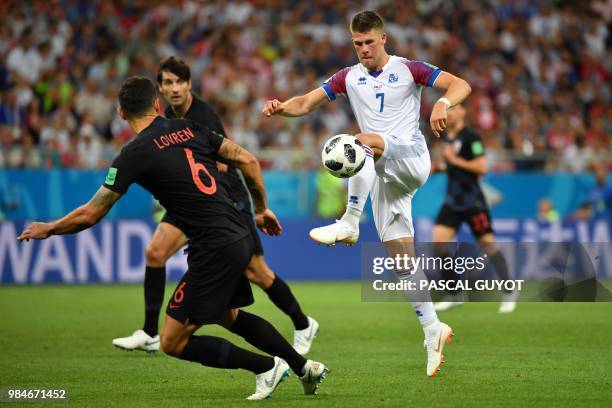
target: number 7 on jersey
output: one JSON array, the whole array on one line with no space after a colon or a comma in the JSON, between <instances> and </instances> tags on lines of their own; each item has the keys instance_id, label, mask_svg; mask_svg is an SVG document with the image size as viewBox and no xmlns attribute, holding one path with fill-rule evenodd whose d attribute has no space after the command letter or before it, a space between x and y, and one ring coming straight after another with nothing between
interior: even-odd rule
<instances>
[{"instance_id":1,"label":"number 7 on jersey","mask_svg":"<svg viewBox=\"0 0 612 408\"><path fill-rule=\"evenodd\" d=\"M377 100L380 96L380 108L379 112L383 112L384 106L384 93L378 93L376 94L376 98Z\"/></svg>"}]
</instances>

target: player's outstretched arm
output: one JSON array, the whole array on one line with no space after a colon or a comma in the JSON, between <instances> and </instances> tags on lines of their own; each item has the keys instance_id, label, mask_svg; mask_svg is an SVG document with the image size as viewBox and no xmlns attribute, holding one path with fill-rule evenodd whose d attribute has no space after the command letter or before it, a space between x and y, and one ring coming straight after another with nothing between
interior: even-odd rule
<instances>
[{"instance_id":1,"label":"player's outstretched arm","mask_svg":"<svg viewBox=\"0 0 612 408\"><path fill-rule=\"evenodd\" d=\"M16 238L20 241L32 239L45 239L52 235L68 234L78 232L88 228L96 224L102 217L106 215L121 195L102 186L96 193L88 203L79 207L60 219L49 223L34 222Z\"/></svg>"},{"instance_id":2,"label":"player's outstretched arm","mask_svg":"<svg viewBox=\"0 0 612 408\"><path fill-rule=\"evenodd\" d=\"M237 144L226 138L222 142L217 154L223 159L233 164L241 170L252 197L255 213L257 226L265 233L269 235L278 235L283 231L280 223L273 212L267 206L266 193L260 166L258 161L255 156Z\"/></svg>"},{"instance_id":3,"label":"player's outstretched arm","mask_svg":"<svg viewBox=\"0 0 612 408\"><path fill-rule=\"evenodd\" d=\"M324 90L322 88L318 88L304 95L292 97L284 103L276 99L267 101L261 113L268 117L276 114L289 117L303 116L313 111L323 105L328 100Z\"/></svg>"},{"instance_id":4,"label":"player's outstretched arm","mask_svg":"<svg viewBox=\"0 0 612 408\"><path fill-rule=\"evenodd\" d=\"M433 132L436 137L440 137L441 132L446 128L447 112L448 108L464 101L471 92L471 87L466 81L447 72L442 71L434 83L434 88L446 91L442 97L434 104L430 118L430 125Z\"/></svg>"}]
</instances>

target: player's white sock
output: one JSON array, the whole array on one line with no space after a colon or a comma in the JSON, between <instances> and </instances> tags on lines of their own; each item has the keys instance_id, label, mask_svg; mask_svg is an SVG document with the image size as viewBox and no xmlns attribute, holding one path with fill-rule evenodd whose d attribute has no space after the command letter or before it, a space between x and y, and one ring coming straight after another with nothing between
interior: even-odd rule
<instances>
[{"instance_id":1,"label":"player's white sock","mask_svg":"<svg viewBox=\"0 0 612 408\"><path fill-rule=\"evenodd\" d=\"M366 158L363 168L354 176L349 179L348 186L348 201L346 211L341 220L355 230L358 230L360 217L363 211L364 206L375 179L376 175L372 150L368 146L363 146L366 153Z\"/></svg>"},{"instance_id":2,"label":"player's white sock","mask_svg":"<svg viewBox=\"0 0 612 408\"><path fill-rule=\"evenodd\" d=\"M439 321L432 302L410 302L417 315L426 336L430 335L429 331L431 331L435 329L439 323Z\"/></svg>"},{"instance_id":3,"label":"player's white sock","mask_svg":"<svg viewBox=\"0 0 612 408\"><path fill-rule=\"evenodd\" d=\"M409 295L410 302L427 336L428 333L426 329L435 327L439 323L435 309L431 300L429 292L425 289L414 294L416 299L410 299ZM420 279L427 279L422 271L419 268L417 274L420 272L421 277L414 280L418 283Z\"/></svg>"},{"instance_id":4,"label":"player's white sock","mask_svg":"<svg viewBox=\"0 0 612 408\"><path fill-rule=\"evenodd\" d=\"M428 331L434 330L439 322L428 290L426 289L421 290L407 291L408 298L422 326L426 336L428 335ZM428 280L421 268L417 268L414 274L408 276L404 275L397 275L402 279L408 279L415 282L417 288L421 287L419 282Z\"/></svg>"}]
</instances>

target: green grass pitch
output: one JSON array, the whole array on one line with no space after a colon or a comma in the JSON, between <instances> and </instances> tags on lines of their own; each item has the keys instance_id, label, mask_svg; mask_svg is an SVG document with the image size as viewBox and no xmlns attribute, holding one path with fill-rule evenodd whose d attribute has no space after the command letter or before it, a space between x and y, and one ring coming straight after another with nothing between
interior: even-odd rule
<instances>
[{"instance_id":1,"label":"green grass pitch","mask_svg":"<svg viewBox=\"0 0 612 408\"><path fill-rule=\"evenodd\" d=\"M456 334L453 341L445 350L446 361L438 378L426 378L422 331L409 305L405 303L361 303L359 283L293 283L292 288L305 310L320 322L321 330L310 354L311 358L325 362L332 371L314 398L301 395L301 386L293 374L280 386L270 400L259 402L244 401L254 390L254 377L246 371L210 369L163 355L121 351L111 347L111 339L129 334L142 324L142 285L89 286L0 287L0 388L68 388L70 406L188 407L192 406L357 407L395 406L399 407L528 406L568 406L575 407L612 406L612 303L521 303L512 315L497 315L497 303L472 303L440 315L441 319L452 326ZM293 335L290 320L274 307L259 289L254 288L257 300L250 310L267 318L289 339ZM217 327L205 327L198 332L225 336L245 347L241 339ZM0 402L0 407L25 405ZM174 283L168 285L167 298Z\"/></svg>"}]
</instances>

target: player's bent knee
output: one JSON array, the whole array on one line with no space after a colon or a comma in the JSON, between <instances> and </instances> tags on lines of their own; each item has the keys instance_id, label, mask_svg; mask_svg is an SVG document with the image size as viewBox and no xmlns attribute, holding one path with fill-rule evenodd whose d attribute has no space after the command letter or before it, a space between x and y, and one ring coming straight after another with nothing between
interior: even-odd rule
<instances>
[{"instance_id":1,"label":"player's bent knee","mask_svg":"<svg viewBox=\"0 0 612 408\"><path fill-rule=\"evenodd\" d=\"M369 147L373 150L375 158L376 158L383 154L385 146L385 143L383 139L380 135L373 133L360 133L355 135L360 142Z\"/></svg>"},{"instance_id":2,"label":"player's bent knee","mask_svg":"<svg viewBox=\"0 0 612 408\"><path fill-rule=\"evenodd\" d=\"M258 256L254 256L251 261L245 273L250 282L256 285L265 290L271 286L274 280L275 276L262 257Z\"/></svg>"},{"instance_id":3,"label":"player's bent knee","mask_svg":"<svg viewBox=\"0 0 612 408\"><path fill-rule=\"evenodd\" d=\"M183 333L179 336L174 335L170 336L166 336L162 335L160 339L162 350L167 354L175 357L179 357L181 355L191 336L191 333Z\"/></svg>"},{"instance_id":4,"label":"player's bent knee","mask_svg":"<svg viewBox=\"0 0 612 408\"><path fill-rule=\"evenodd\" d=\"M146 249L146 265L154 267L163 267L169 257L166 250L165 252L158 244L150 243Z\"/></svg>"},{"instance_id":5,"label":"player's bent knee","mask_svg":"<svg viewBox=\"0 0 612 408\"><path fill-rule=\"evenodd\" d=\"M265 275L261 273L263 272L256 268L248 267L246 271L246 276L249 281L254 284L264 289L270 286L274 278L270 279Z\"/></svg>"},{"instance_id":6,"label":"player's bent knee","mask_svg":"<svg viewBox=\"0 0 612 408\"><path fill-rule=\"evenodd\" d=\"M478 239L479 243L479 244L484 252L488 255L492 255L499 251L499 248L495 240L495 238L493 234L489 233L482 236Z\"/></svg>"},{"instance_id":7,"label":"player's bent knee","mask_svg":"<svg viewBox=\"0 0 612 408\"><path fill-rule=\"evenodd\" d=\"M245 275L250 282L256 284L256 273L255 269L249 266L245 271Z\"/></svg>"},{"instance_id":8,"label":"player's bent knee","mask_svg":"<svg viewBox=\"0 0 612 408\"><path fill-rule=\"evenodd\" d=\"M220 322L219 323L221 326L229 330L231 330L231 328L236 320L237 317L239 312L239 309L235 308L231 309L227 309L224 313Z\"/></svg>"},{"instance_id":9,"label":"player's bent knee","mask_svg":"<svg viewBox=\"0 0 612 408\"><path fill-rule=\"evenodd\" d=\"M179 341L179 337L175 336L162 335L160 337L161 347L164 353L174 356L178 356L180 353L178 350Z\"/></svg>"},{"instance_id":10,"label":"player's bent knee","mask_svg":"<svg viewBox=\"0 0 612 408\"><path fill-rule=\"evenodd\" d=\"M436 242L434 241L433 245L434 255L439 256L449 255L451 251L450 252L450 248L451 248L449 244L445 242Z\"/></svg>"}]
</instances>

